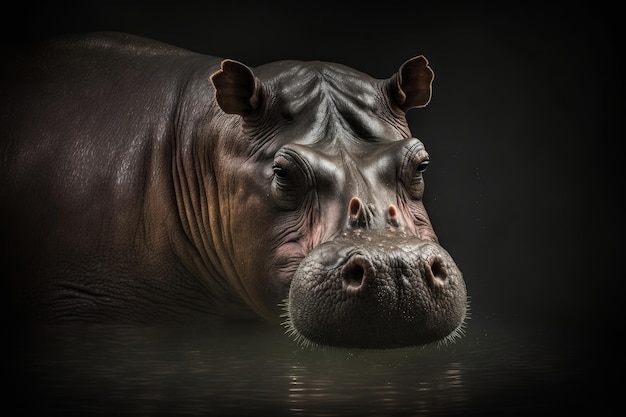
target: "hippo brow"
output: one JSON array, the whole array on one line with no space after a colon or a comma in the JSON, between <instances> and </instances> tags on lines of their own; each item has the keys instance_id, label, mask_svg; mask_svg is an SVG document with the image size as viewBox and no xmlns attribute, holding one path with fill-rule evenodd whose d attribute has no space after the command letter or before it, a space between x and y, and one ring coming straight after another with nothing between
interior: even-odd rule
<instances>
[{"instance_id":1,"label":"hippo brow","mask_svg":"<svg viewBox=\"0 0 626 417\"><path fill-rule=\"evenodd\" d=\"M296 75L298 82L282 86L282 96L287 106L286 110L293 114L299 114L304 107L313 103L319 106L325 105L331 107L356 105L360 109L371 109L375 107L375 102L376 91L371 83L366 82L362 76L358 77L353 73L344 72L334 67L328 67L320 65L308 65L300 67Z\"/></svg>"},{"instance_id":2,"label":"hippo brow","mask_svg":"<svg viewBox=\"0 0 626 417\"><path fill-rule=\"evenodd\" d=\"M326 67L321 64L301 66L297 72L290 75L297 77L298 82L283 85L281 95L285 113L294 118L301 114L314 114L322 137L332 136L339 129L351 132L356 136L362 139L375 138L380 131L380 127L372 117L381 107L376 105L379 94L375 86L375 81L357 73L345 71L335 67Z\"/></svg>"}]
</instances>

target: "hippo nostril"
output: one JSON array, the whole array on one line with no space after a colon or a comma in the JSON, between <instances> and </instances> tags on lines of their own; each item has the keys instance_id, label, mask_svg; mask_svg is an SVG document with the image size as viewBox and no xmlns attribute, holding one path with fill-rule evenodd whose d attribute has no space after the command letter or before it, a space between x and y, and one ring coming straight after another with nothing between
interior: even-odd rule
<instances>
[{"instance_id":1,"label":"hippo nostril","mask_svg":"<svg viewBox=\"0 0 626 417\"><path fill-rule=\"evenodd\" d=\"M431 262L426 264L427 275L430 279L431 285L441 287L445 285L448 276L444 262L441 258L435 257Z\"/></svg>"},{"instance_id":2,"label":"hippo nostril","mask_svg":"<svg viewBox=\"0 0 626 417\"><path fill-rule=\"evenodd\" d=\"M366 205L357 197L354 197L350 200L348 209L349 219L349 225L353 228L367 228L371 221L371 214Z\"/></svg>"},{"instance_id":3,"label":"hippo nostril","mask_svg":"<svg viewBox=\"0 0 626 417\"><path fill-rule=\"evenodd\" d=\"M392 203L388 208L388 219L387 219L389 224L395 227L398 227L399 225L397 209Z\"/></svg>"},{"instance_id":4,"label":"hippo nostril","mask_svg":"<svg viewBox=\"0 0 626 417\"><path fill-rule=\"evenodd\" d=\"M343 285L344 289L350 290L354 291L361 287L365 273L364 267L359 263L352 261L347 264L344 268L342 272L343 280Z\"/></svg>"}]
</instances>

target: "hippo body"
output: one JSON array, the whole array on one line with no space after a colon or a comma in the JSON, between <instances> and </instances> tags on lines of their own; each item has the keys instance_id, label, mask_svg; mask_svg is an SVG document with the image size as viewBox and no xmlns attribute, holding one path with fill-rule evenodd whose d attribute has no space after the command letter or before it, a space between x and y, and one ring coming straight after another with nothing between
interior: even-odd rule
<instances>
[{"instance_id":1,"label":"hippo body","mask_svg":"<svg viewBox=\"0 0 626 417\"><path fill-rule=\"evenodd\" d=\"M458 335L466 316L466 288L460 272L449 254L438 243L422 202L428 154L420 141L412 137L404 114L410 109L425 106L430 99L433 75L424 56L409 59L390 79L378 80L342 65L319 62L280 61L252 69L240 62L202 55L131 35L102 33L49 41L31 51L20 53L3 76L0 155L1 240L7 275L4 279L12 313L27 320L51 322L159 322L167 320L197 320L207 316L260 317L285 324L296 338L307 343L352 347L381 348L426 344Z\"/></svg>"}]
</instances>

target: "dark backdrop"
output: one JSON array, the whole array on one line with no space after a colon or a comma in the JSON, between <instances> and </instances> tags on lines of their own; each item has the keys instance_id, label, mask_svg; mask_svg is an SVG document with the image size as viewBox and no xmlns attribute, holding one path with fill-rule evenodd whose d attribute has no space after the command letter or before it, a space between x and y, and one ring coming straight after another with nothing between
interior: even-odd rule
<instances>
[{"instance_id":1,"label":"dark backdrop","mask_svg":"<svg viewBox=\"0 0 626 417\"><path fill-rule=\"evenodd\" d=\"M433 160L426 177L426 204L441 242L452 254L463 271L471 298L472 321L493 320L512 326L542 326L556 336L572 336L583 347L601 347L614 337L619 285L622 277L613 267L621 257L611 236L622 232L622 221L617 219L617 198L622 188L618 175L616 116L623 83L617 60L617 34L613 21L616 12L598 3L569 3L565 8L526 2L522 5L463 5L447 2L360 2L351 7L336 2L206 2L99 2L44 4L6 15L3 32L7 49L40 38L58 34L106 30L122 31L149 37L202 53L236 59L253 66L280 59L320 60L341 62L379 78L391 76L405 59L424 53L435 72L433 98L429 107L409 113L413 134L425 143Z\"/></svg>"}]
</instances>

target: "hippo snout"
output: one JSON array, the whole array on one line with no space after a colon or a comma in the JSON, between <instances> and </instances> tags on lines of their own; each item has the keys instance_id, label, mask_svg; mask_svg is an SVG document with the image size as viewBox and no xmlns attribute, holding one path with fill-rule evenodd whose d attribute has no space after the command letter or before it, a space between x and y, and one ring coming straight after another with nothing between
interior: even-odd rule
<instances>
[{"instance_id":1,"label":"hippo snout","mask_svg":"<svg viewBox=\"0 0 626 417\"><path fill-rule=\"evenodd\" d=\"M410 282L405 278L411 276L411 270L416 267L422 272L421 277L432 291L437 287L445 287L448 276L455 280L455 271L449 269L456 266L448 260L436 253L425 253L417 254L417 259L409 259L408 263L405 257L397 257L381 268L376 267L372 258L377 253L363 253L356 251L345 263L340 272L344 291L368 291L370 285L370 281L375 280L377 273L387 273L388 277L401 285L410 286ZM423 248L429 244L424 244ZM414 261L418 264L413 265Z\"/></svg>"},{"instance_id":2,"label":"hippo snout","mask_svg":"<svg viewBox=\"0 0 626 417\"><path fill-rule=\"evenodd\" d=\"M291 331L305 342L345 347L372 348L384 348L420 345L456 336L465 320L467 305L466 289L461 273L449 253L437 243L407 236L396 230L390 230L383 232L344 234L341 238L318 245L301 263L292 280L287 307L288 323Z\"/></svg>"}]
</instances>

